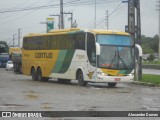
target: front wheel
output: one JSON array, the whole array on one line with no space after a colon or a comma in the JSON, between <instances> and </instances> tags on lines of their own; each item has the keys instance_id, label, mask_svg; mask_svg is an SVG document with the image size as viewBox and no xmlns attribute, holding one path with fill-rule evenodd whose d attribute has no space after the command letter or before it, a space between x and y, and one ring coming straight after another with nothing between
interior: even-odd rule
<instances>
[{"instance_id":1,"label":"front wheel","mask_svg":"<svg viewBox=\"0 0 160 120\"><path fill-rule=\"evenodd\" d=\"M85 82L84 79L83 74L81 70L78 72L77 78L78 80L78 84L81 86L86 86L87 84L86 80Z\"/></svg>"},{"instance_id":2,"label":"front wheel","mask_svg":"<svg viewBox=\"0 0 160 120\"><path fill-rule=\"evenodd\" d=\"M113 87L115 87L117 83L108 83L108 86L112 88Z\"/></svg>"}]
</instances>

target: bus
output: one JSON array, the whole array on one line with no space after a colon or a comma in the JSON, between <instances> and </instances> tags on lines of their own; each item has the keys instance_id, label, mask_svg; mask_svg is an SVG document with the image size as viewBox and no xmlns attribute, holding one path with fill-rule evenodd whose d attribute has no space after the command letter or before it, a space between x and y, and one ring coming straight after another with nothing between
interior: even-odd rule
<instances>
[{"instance_id":1,"label":"bus","mask_svg":"<svg viewBox=\"0 0 160 120\"><path fill-rule=\"evenodd\" d=\"M109 87L115 87L118 82L133 82L134 77L135 59L135 48L137 47L139 51L140 55L142 55L142 51L140 45L135 45L133 39L128 33L119 31L107 30L91 30L75 28L70 29L54 30L48 33L42 34L30 34L26 35L23 39L22 56L22 68L23 74L27 75L31 75L33 80L40 80L47 81L51 78L56 78L60 81L78 80L78 84L81 86L86 86L88 82L94 82L107 83Z\"/></svg>"},{"instance_id":2,"label":"bus","mask_svg":"<svg viewBox=\"0 0 160 120\"><path fill-rule=\"evenodd\" d=\"M9 58L9 54L7 53L0 53L0 68L5 68L6 66L7 61L8 63Z\"/></svg>"}]
</instances>

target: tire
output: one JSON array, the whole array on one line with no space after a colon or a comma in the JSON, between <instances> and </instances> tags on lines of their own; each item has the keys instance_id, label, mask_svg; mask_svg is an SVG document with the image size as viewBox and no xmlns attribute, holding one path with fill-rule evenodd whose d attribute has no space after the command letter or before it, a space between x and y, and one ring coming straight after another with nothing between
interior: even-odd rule
<instances>
[{"instance_id":1,"label":"tire","mask_svg":"<svg viewBox=\"0 0 160 120\"><path fill-rule=\"evenodd\" d=\"M36 72L34 68L32 68L31 71L32 80L37 80L37 76Z\"/></svg>"},{"instance_id":2,"label":"tire","mask_svg":"<svg viewBox=\"0 0 160 120\"><path fill-rule=\"evenodd\" d=\"M37 71L37 80L40 81L47 82L49 79L49 77L42 77L42 72L40 68L38 68Z\"/></svg>"},{"instance_id":3,"label":"tire","mask_svg":"<svg viewBox=\"0 0 160 120\"><path fill-rule=\"evenodd\" d=\"M115 87L117 83L108 83L108 86L111 88Z\"/></svg>"},{"instance_id":4,"label":"tire","mask_svg":"<svg viewBox=\"0 0 160 120\"><path fill-rule=\"evenodd\" d=\"M37 79L38 81L42 81L43 80L42 75L41 69L39 67L37 70Z\"/></svg>"},{"instance_id":5,"label":"tire","mask_svg":"<svg viewBox=\"0 0 160 120\"><path fill-rule=\"evenodd\" d=\"M22 73L22 67L19 63L18 68L18 73Z\"/></svg>"},{"instance_id":6,"label":"tire","mask_svg":"<svg viewBox=\"0 0 160 120\"><path fill-rule=\"evenodd\" d=\"M79 70L78 73L77 77L78 81L78 84L81 86L86 86L87 84L86 80L85 82L84 79L83 74L81 70Z\"/></svg>"}]
</instances>

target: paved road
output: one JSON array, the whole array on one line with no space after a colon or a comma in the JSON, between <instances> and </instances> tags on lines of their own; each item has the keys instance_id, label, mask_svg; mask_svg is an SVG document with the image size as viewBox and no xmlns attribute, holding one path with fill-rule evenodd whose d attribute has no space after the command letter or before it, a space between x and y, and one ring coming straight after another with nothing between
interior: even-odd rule
<instances>
[{"instance_id":1,"label":"paved road","mask_svg":"<svg viewBox=\"0 0 160 120\"><path fill-rule=\"evenodd\" d=\"M76 111L160 111L160 87L152 87L130 84L118 84L116 88L108 88L106 84L90 84L86 87L78 86L77 81L73 81L69 84L60 84L55 80L51 80L48 82L32 81L30 76L26 76L17 74L15 74L11 71L5 71L5 69L0 69L0 111L13 111L17 110L22 111ZM111 120L115 120L119 119L122 120L126 120L130 119L133 120L137 120L137 118L83 118L84 120L104 120L108 119ZM57 120L72 120L83 119L81 118L58 118L54 119ZM150 120L150 118L138 118L138 120ZM53 118L42 118L45 120L53 120ZM154 118L154 120L158 120L158 118Z\"/></svg>"},{"instance_id":2,"label":"paved road","mask_svg":"<svg viewBox=\"0 0 160 120\"><path fill-rule=\"evenodd\" d=\"M143 73L146 74L151 74L160 75L160 70L150 69L143 69Z\"/></svg>"}]
</instances>

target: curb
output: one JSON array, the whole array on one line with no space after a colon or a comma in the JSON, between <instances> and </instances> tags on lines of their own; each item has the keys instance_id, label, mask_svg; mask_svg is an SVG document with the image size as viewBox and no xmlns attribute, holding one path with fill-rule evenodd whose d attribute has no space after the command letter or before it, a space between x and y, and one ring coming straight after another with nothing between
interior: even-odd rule
<instances>
[{"instance_id":1,"label":"curb","mask_svg":"<svg viewBox=\"0 0 160 120\"><path fill-rule=\"evenodd\" d=\"M142 65L142 68L147 69L153 69L160 70L160 65L154 65L151 64L147 65Z\"/></svg>"},{"instance_id":2,"label":"curb","mask_svg":"<svg viewBox=\"0 0 160 120\"><path fill-rule=\"evenodd\" d=\"M135 81L133 82L132 83L132 84L141 85L154 87L160 87L160 83L159 85L153 84L155 83L143 82Z\"/></svg>"}]
</instances>

